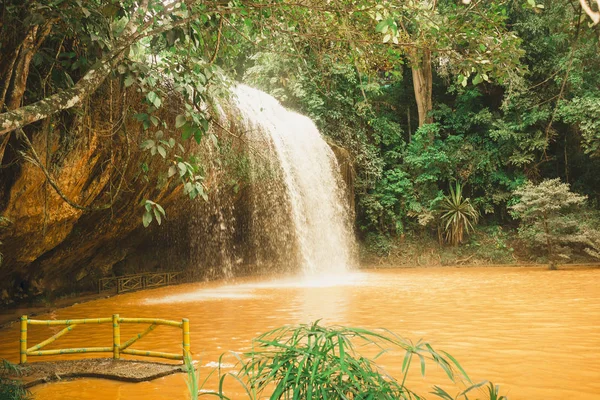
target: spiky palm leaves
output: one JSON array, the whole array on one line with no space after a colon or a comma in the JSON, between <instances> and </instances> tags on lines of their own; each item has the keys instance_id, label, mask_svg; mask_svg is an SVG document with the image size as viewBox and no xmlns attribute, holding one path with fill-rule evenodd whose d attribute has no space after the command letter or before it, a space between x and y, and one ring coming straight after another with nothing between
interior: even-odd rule
<instances>
[{"instance_id":1,"label":"spiky palm leaves","mask_svg":"<svg viewBox=\"0 0 600 400\"><path fill-rule=\"evenodd\" d=\"M479 214L472 205L469 198L463 198L462 187L458 181L454 187L450 185L450 195L445 197L440 206L439 211L441 215L440 219L445 235L446 242L454 246L463 242L464 234L472 231L479 218Z\"/></svg>"}]
</instances>

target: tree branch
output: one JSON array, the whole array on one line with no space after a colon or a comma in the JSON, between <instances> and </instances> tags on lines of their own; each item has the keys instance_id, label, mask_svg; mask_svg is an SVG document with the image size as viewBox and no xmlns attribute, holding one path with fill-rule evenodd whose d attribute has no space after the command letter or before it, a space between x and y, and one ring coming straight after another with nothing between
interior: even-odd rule
<instances>
[{"instance_id":1,"label":"tree branch","mask_svg":"<svg viewBox=\"0 0 600 400\"><path fill-rule=\"evenodd\" d=\"M598 24L600 21L600 0L596 0L597 6L599 11L593 11L587 1L588 0L580 0L580 3L582 8L585 12L592 20L594 25Z\"/></svg>"},{"instance_id":2,"label":"tree branch","mask_svg":"<svg viewBox=\"0 0 600 400\"><path fill-rule=\"evenodd\" d=\"M97 90L116 64L123 59L126 49L135 41L137 28L134 17L125 26L122 36L118 39L114 50L107 54L105 58L96 64L71 88L62 91L35 103L0 114L0 138L12 131L46 118L60 111L68 109L78 104L85 98ZM142 0L135 13L145 14L149 0Z\"/></svg>"}]
</instances>

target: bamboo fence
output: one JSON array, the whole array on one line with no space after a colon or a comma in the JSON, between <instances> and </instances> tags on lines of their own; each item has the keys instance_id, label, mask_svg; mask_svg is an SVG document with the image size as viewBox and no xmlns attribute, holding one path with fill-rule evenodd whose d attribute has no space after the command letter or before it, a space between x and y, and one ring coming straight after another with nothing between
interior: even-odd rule
<instances>
[{"instance_id":1,"label":"bamboo fence","mask_svg":"<svg viewBox=\"0 0 600 400\"><path fill-rule=\"evenodd\" d=\"M153 357L183 361L190 350L190 343L189 320L185 318L180 321L150 318L121 318L117 313L111 317L105 318L71 319L67 320L42 320L28 319L27 315L21 316L20 331L20 363L25 365L28 356L46 356L79 353L104 353L113 352L113 359L120 359L122 353L137 356ZM94 347L41 350L46 346L52 343L78 326L84 324L109 324L113 325L113 347ZM159 324L178 328L182 330L182 354L155 351L137 350L128 348L154 330ZM28 325L43 325L48 326L65 325L65 328L47 339L31 347L27 347ZM135 335L130 339L121 344L120 335L120 328L121 324L150 324L145 330Z\"/></svg>"}]
</instances>

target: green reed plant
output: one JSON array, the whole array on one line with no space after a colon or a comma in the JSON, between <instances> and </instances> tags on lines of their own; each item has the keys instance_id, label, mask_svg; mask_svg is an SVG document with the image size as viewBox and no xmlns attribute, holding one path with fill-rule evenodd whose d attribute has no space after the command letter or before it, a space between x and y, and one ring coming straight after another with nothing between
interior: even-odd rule
<instances>
[{"instance_id":1,"label":"green reed plant","mask_svg":"<svg viewBox=\"0 0 600 400\"><path fill-rule=\"evenodd\" d=\"M31 398L30 392L26 389L18 378L22 373L22 367L11 363L8 361L3 359L0 365L0 399L5 400L27 400Z\"/></svg>"},{"instance_id":2,"label":"green reed plant","mask_svg":"<svg viewBox=\"0 0 600 400\"><path fill-rule=\"evenodd\" d=\"M218 398L227 398L216 392L208 392L200 394L200 390L203 388L210 377L214 372L214 370L209 373L203 381L200 381L200 371L195 368L192 357L188 351L184 358L184 365L183 370L187 373L186 382L188 390L190 400L196 400L202 395L209 395L214 396Z\"/></svg>"},{"instance_id":3,"label":"green reed plant","mask_svg":"<svg viewBox=\"0 0 600 400\"><path fill-rule=\"evenodd\" d=\"M489 400L508 400L508 397L504 396L505 395L500 395L500 390L499 385L495 385L491 382L488 382L487 388L489 397L488 396Z\"/></svg>"},{"instance_id":4,"label":"green reed plant","mask_svg":"<svg viewBox=\"0 0 600 400\"><path fill-rule=\"evenodd\" d=\"M200 378L199 371L197 371L193 363L193 359L189 352L186 352L184 359L184 370L187 374L186 380L186 384L188 389L190 400L197 400L200 388L200 383L199 385Z\"/></svg>"},{"instance_id":5,"label":"green reed plant","mask_svg":"<svg viewBox=\"0 0 600 400\"><path fill-rule=\"evenodd\" d=\"M453 382L458 378L471 382L469 377L457 361L449 353L436 351L428 343L420 341L414 344L389 331L375 332L359 328L339 327L324 327L318 321L313 324L279 328L263 334L254 340L254 347L242 362L242 367L238 377L246 379L250 388L257 398L262 398L272 389L269 399L387 399L391 400L404 399L418 399L422 398L406 386L411 361L417 359L420 364L421 374L425 374L426 365L428 361L442 368ZM402 374L399 380L390 376L374 361L387 351L403 351ZM358 353L358 347L376 352L376 357L368 358Z\"/></svg>"},{"instance_id":6,"label":"green reed plant","mask_svg":"<svg viewBox=\"0 0 600 400\"><path fill-rule=\"evenodd\" d=\"M485 385L487 380L473 385L467 374L455 358L443 351L435 351L429 343L420 341L415 344L387 330L375 331L339 326L325 327L318 321L311 324L278 328L254 338L252 351L244 354L231 353L238 359L238 371L222 373L220 365L218 370L219 386L217 391L200 393L201 396L210 396L225 400L230 400L224 393L225 379L230 378L239 383L249 400L265 399L276 400L339 400L371 400L425 399L407 387L407 379L411 364L415 360L419 363L421 376L425 374L427 364L434 364L443 369L451 382L461 381L468 384L467 388L453 397L438 386L434 386L432 394L444 400L468 400L473 391ZM389 376L375 361L386 352L402 352L402 375L399 380ZM189 396L195 400L199 397L198 393L208 378L201 384L189 356L185 361L187 367ZM498 388L490 383L488 400L506 400L498 394ZM373 358L364 357L358 349L376 354ZM218 360L222 365L223 354Z\"/></svg>"}]
</instances>

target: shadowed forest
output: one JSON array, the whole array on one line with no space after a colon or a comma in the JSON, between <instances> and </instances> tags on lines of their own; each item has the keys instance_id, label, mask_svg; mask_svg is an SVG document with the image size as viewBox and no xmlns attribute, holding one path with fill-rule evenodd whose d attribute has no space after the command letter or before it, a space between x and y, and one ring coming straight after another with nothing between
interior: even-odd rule
<instances>
[{"instance_id":1,"label":"shadowed forest","mask_svg":"<svg viewBox=\"0 0 600 400\"><path fill-rule=\"evenodd\" d=\"M217 135L216 117L207 106L214 95L238 80L268 92L287 107L310 117L329 141L347 150L351 161L357 230L364 258L377 263L389 255L394 262L454 264L469 261L489 263L590 261L598 254L599 144L598 29L579 2L490 1L465 4L454 2L363 2L266 3L81 1L36 2L4 1L2 7L0 76L1 174L0 203L3 241L26 234L27 228L17 234L20 214L10 211L22 173L42 174L44 200L34 207L58 205L87 213L114 207L124 195L123 180L134 180L133 190L144 191L136 180L145 179L162 184L175 174L191 199L207 198L206 151L192 152L186 142L207 140L224 149L244 140L231 132ZM99 165L89 158L89 180L102 183L82 194L58 182L68 154L82 139L100 96L104 101L97 148L111 147L110 159ZM145 226L165 215L156 190L136 197L147 201L139 211ZM541 205L523 205L524 190L538 190L538 198L560 199L548 214ZM242 164L225 171L234 190L245 184ZM7 243L0 251L7 262L20 261ZM45 228L53 222L45 210L42 222ZM135 121L135 139L126 128ZM421 256L411 246L428 250ZM39 251L40 255L52 248L51 243ZM124 178L132 167L138 171Z\"/></svg>"}]
</instances>

